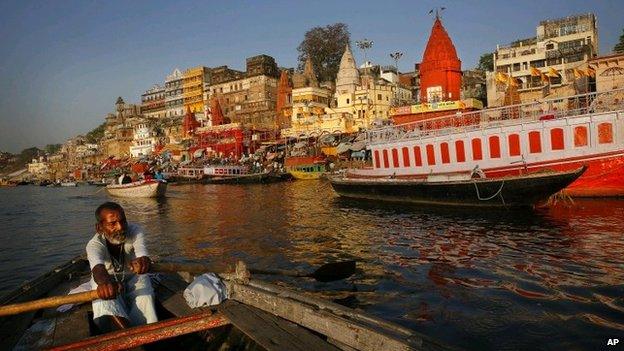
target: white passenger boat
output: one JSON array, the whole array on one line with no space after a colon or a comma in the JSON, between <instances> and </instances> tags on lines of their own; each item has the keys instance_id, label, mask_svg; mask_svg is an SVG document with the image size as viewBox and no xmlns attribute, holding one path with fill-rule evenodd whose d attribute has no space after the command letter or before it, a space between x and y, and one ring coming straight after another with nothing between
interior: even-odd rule
<instances>
[{"instance_id":1,"label":"white passenger boat","mask_svg":"<svg viewBox=\"0 0 624 351\"><path fill-rule=\"evenodd\" d=\"M124 184L115 184L106 186L106 190L110 195L120 197L160 197L165 195L167 185L166 181L150 179L152 180L145 180Z\"/></svg>"}]
</instances>

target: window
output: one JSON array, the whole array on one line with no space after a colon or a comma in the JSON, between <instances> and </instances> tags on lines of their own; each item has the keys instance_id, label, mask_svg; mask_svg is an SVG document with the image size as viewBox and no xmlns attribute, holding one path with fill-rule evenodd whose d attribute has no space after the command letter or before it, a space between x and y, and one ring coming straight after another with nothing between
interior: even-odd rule
<instances>
[{"instance_id":1,"label":"window","mask_svg":"<svg viewBox=\"0 0 624 351\"><path fill-rule=\"evenodd\" d=\"M491 136L489 138L490 158L494 159L495 158L500 158L500 140L498 136Z\"/></svg>"},{"instance_id":2,"label":"window","mask_svg":"<svg viewBox=\"0 0 624 351\"><path fill-rule=\"evenodd\" d=\"M349 104L350 103L350 99L348 97L346 100L346 104Z\"/></svg>"},{"instance_id":3,"label":"window","mask_svg":"<svg viewBox=\"0 0 624 351\"><path fill-rule=\"evenodd\" d=\"M377 95L378 101L381 101L382 99L382 95L380 94Z\"/></svg>"},{"instance_id":4,"label":"window","mask_svg":"<svg viewBox=\"0 0 624 351\"><path fill-rule=\"evenodd\" d=\"M521 153L520 148L520 142L519 135L517 134L511 134L508 136L509 154L511 156L520 156Z\"/></svg>"},{"instance_id":5,"label":"window","mask_svg":"<svg viewBox=\"0 0 624 351\"><path fill-rule=\"evenodd\" d=\"M383 156L384 168L389 168L389 161L388 154L388 150L384 149L383 152Z\"/></svg>"},{"instance_id":6,"label":"window","mask_svg":"<svg viewBox=\"0 0 624 351\"><path fill-rule=\"evenodd\" d=\"M471 140L472 152L473 160L482 160L482 152L481 139L477 138Z\"/></svg>"},{"instance_id":7,"label":"window","mask_svg":"<svg viewBox=\"0 0 624 351\"><path fill-rule=\"evenodd\" d=\"M456 156L457 162L465 162L465 155L464 142L461 140L459 140L455 142Z\"/></svg>"},{"instance_id":8,"label":"window","mask_svg":"<svg viewBox=\"0 0 624 351\"><path fill-rule=\"evenodd\" d=\"M583 126L578 126L574 128L574 146L577 147L587 146L588 144L588 137L587 128Z\"/></svg>"},{"instance_id":9,"label":"window","mask_svg":"<svg viewBox=\"0 0 624 351\"><path fill-rule=\"evenodd\" d=\"M598 143L601 144L612 143L613 141L612 124L610 123L602 123L598 125Z\"/></svg>"},{"instance_id":10,"label":"window","mask_svg":"<svg viewBox=\"0 0 624 351\"><path fill-rule=\"evenodd\" d=\"M429 144L426 147L427 161L429 166L430 165L435 165L435 156L434 149L433 145Z\"/></svg>"},{"instance_id":11,"label":"window","mask_svg":"<svg viewBox=\"0 0 624 351\"><path fill-rule=\"evenodd\" d=\"M564 148L564 138L563 129L561 128L555 128L550 131L551 141L551 149L554 150L563 150Z\"/></svg>"},{"instance_id":12,"label":"window","mask_svg":"<svg viewBox=\"0 0 624 351\"><path fill-rule=\"evenodd\" d=\"M415 164L416 167L422 166L422 160L421 151L419 146L416 146L412 149L414 150Z\"/></svg>"},{"instance_id":13,"label":"window","mask_svg":"<svg viewBox=\"0 0 624 351\"><path fill-rule=\"evenodd\" d=\"M392 151L393 166L394 168L398 168L399 167L399 163L398 150L395 148L393 148Z\"/></svg>"},{"instance_id":14,"label":"window","mask_svg":"<svg viewBox=\"0 0 624 351\"><path fill-rule=\"evenodd\" d=\"M442 142L440 146L441 152L441 156L442 162L443 164L447 164L450 163L449 145L445 142Z\"/></svg>"},{"instance_id":15,"label":"window","mask_svg":"<svg viewBox=\"0 0 624 351\"><path fill-rule=\"evenodd\" d=\"M403 147L402 149L403 161L404 167L409 167L410 165L409 150L407 147Z\"/></svg>"},{"instance_id":16,"label":"window","mask_svg":"<svg viewBox=\"0 0 624 351\"><path fill-rule=\"evenodd\" d=\"M554 49L554 44L552 43L550 43L546 45L546 50L550 50Z\"/></svg>"},{"instance_id":17,"label":"window","mask_svg":"<svg viewBox=\"0 0 624 351\"><path fill-rule=\"evenodd\" d=\"M536 131L532 131L531 133L530 131L528 135L529 139L529 152L532 153L541 153L541 137L540 132Z\"/></svg>"}]
</instances>

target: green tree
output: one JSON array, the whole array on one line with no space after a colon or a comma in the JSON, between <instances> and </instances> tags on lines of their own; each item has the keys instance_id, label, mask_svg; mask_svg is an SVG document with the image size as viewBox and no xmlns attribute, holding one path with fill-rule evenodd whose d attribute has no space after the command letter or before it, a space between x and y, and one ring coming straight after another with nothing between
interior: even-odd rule
<instances>
[{"instance_id":1,"label":"green tree","mask_svg":"<svg viewBox=\"0 0 624 351\"><path fill-rule=\"evenodd\" d=\"M49 155L55 154L56 153L60 150L61 146L61 144L47 144L44 148L45 153Z\"/></svg>"},{"instance_id":2,"label":"green tree","mask_svg":"<svg viewBox=\"0 0 624 351\"><path fill-rule=\"evenodd\" d=\"M334 81L338 72L340 61L346 45L350 43L350 35L347 24L341 23L336 23L322 27L315 27L306 32L304 39L300 44L297 49L299 53L298 60L298 68L300 71L303 69L306 59L310 57L319 82L330 81Z\"/></svg>"},{"instance_id":3,"label":"green tree","mask_svg":"<svg viewBox=\"0 0 624 351\"><path fill-rule=\"evenodd\" d=\"M477 68L484 71L494 71L493 53L485 53L480 56L479 61Z\"/></svg>"},{"instance_id":4,"label":"green tree","mask_svg":"<svg viewBox=\"0 0 624 351\"><path fill-rule=\"evenodd\" d=\"M104 122L86 134L85 138L88 143L96 143L103 137L106 125L106 123Z\"/></svg>"},{"instance_id":5,"label":"green tree","mask_svg":"<svg viewBox=\"0 0 624 351\"><path fill-rule=\"evenodd\" d=\"M624 53L624 28L623 30L623 34L619 37L619 41L614 47L613 51L616 53Z\"/></svg>"}]
</instances>

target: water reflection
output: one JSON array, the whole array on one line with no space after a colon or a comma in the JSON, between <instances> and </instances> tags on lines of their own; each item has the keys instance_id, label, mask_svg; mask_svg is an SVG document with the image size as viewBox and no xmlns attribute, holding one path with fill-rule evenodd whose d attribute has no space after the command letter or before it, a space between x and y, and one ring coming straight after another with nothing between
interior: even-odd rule
<instances>
[{"instance_id":1,"label":"water reflection","mask_svg":"<svg viewBox=\"0 0 624 351\"><path fill-rule=\"evenodd\" d=\"M565 205L523 212L420 207L415 205L389 204L338 198L326 182L312 181L250 186L214 185L191 185L171 186L165 199L114 199L124 206L130 220L142 224L148 234L148 246L155 255L181 260L195 260L213 264L221 270L240 259L259 267L311 270L326 262L348 259L358 259L358 273L345 281L322 283L307 279L267 277L360 308L450 343L469 349L585 349L603 343L604 335L621 335L624 309L622 282L624 278L624 200L577 200L571 208ZM93 232L93 209L109 197L92 189L42 189L27 187L17 191L1 192L0 217L4 254L0 254L0 287L6 289L84 250L84 245Z\"/></svg>"}]
</instances>

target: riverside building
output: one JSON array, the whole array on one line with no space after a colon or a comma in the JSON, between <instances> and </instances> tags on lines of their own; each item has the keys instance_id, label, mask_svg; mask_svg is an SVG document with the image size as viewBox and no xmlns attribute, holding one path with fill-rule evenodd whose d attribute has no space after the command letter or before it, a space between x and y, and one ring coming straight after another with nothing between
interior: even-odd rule
<instances>
[{"instance_id":1,"label":"riverside building","mask_svg":"<svg viewBox=\"0 0 624 351\"><path fill-rule=\"evenodd\" d=\"M165 82L165 111L166 117L182 117L184 114L184 106L183 83L183 73L177 68L169 75L167 75Z\"/></svg>"},{"instance_id":2,"label":"riverside building","mask_svg":"<svg viewBox=\"0 0 624 351\"><path fill-rule=\"evenodd\" d=\"M143 117L160 119L166 117L165 100L165 88L157 84L152 87L152 88L147 90L144 94L141 95L141 113Z\"/></svg>"}]
</instances>

